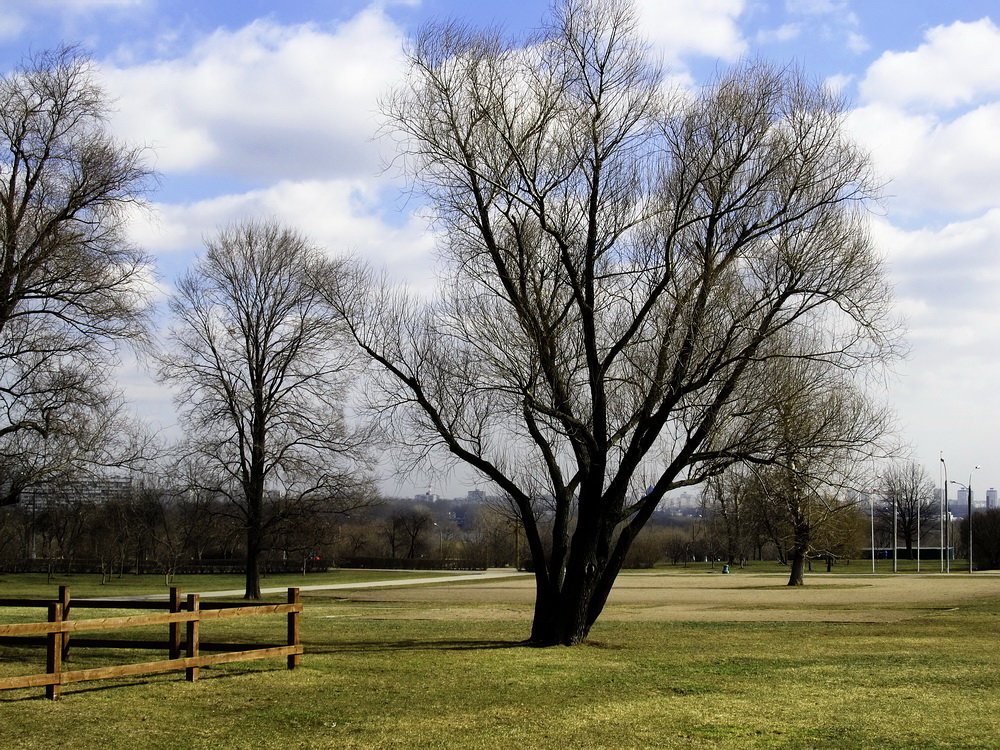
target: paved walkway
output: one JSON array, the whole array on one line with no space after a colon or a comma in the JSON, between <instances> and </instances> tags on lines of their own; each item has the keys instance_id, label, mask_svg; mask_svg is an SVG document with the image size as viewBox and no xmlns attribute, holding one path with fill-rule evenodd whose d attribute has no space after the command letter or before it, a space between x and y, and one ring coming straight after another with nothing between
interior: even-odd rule
<instances>
[{"instance_id":1,"label":"paved walkway","mask_svg":"<svg viewBox=\"0 0 1000 750\"><path fill-rule=\"evenodd\" d=\"M404 586L448 582L461 582L490 580L530 575L531 574L508 569L499 568L483 571L474 571L461 574L420 578L413 578L344 583L334 583L299 586L300 591L335 590L361 589ZM142 595L109 597L91 597L90 600L99 601L105 599L130 601L153 600L169 600L169 594ZM185 591L184 594L195 593L204 598L217 597L240 596L244 593L244 589L191 592ZM261 588L261 594L285 593L288 587Z\"/></svg>"}]
</instances>

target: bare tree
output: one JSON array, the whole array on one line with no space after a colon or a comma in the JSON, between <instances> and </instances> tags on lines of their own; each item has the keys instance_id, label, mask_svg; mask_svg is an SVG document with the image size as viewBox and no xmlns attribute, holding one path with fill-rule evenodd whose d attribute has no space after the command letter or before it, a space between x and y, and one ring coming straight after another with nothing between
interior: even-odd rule
<instances>
[{"instance_id":1,"label":"bare tree","mask_svg":"<svg viewBox=\"0 0 1000 750\"><path fill-rule=\"evenodd\" d=\"M227 228L207 244L207 251L181 280L170 305L174 318L160 372L164 379L180 387L178 400L189 439L186 449L198 468L193 473L205 487L223 494L231 500L230 510L246 529L246 598L260 598L259 561L269 531L291 518L341 510L367 501L358 462L363 460L366 436L348 427L341 403L351 362L345 351L343 326L322 310L313 284L320 274L328 285L337 283L337 265L328 261L299 234L277 224L248 221Z\"/></svg>"},{"instance_id":2,"label":"bare tree","mask_svg":"<svg viewBox=\"0 0 1000 750\"><path fill-rule=\"evenodd\" d=\"M722 474L708 479L702 497L711 520L722 538L727 561L731 564L743 565L750 555L757 533L754 522L757 516L754 512L756 506L754 497L760 485L745 467L734 466Z\"/></svg>"},{"instance_id":3,"label":"bare tree","mask_svg":"<svg viewBox=\"0 0 1000 750\"><path fill-rule=\"evenodd\" d=\"M143 165L141 151L118 143L106 132L107 98L93 79L89 61L71 47L34 56L18 69L0 80L0 451L6 480L0 503L16 502L21 489L65 468L65 464L101 455L99 425L114 411L114 423L120 424L113 391L107 388L115 346L123 340L132 344L145 342L148 305L149 258L125 240L126 209L138 204L151 175ZM41 444L60 444L60 450L44 451Z\"/></svg>"},{"instance_id":4,"label":"bare tree","mask_svg":"<svg viewBox=\"0 0 1000 750\"><path fill-rule=\"evenodd\" d=\"M892 420L888 410L875 404L847 373L820 360L791 357L770 367L770 408L766 409L771 454L759 453L749 460L765 468L752 470L757 484L757 501L761 503L778 547L787 551L790 565L789 586L802 586L805 561L814 556L836 556L846 544L829 530L841 526L841 517L857 506L873 472L872 460L888 454ZM796 351L788 344L788 353Z\"/></svg>"},{"instance_id":5,"label":"bare tree","mask_svg":"<svg viewBox=\"0 0 1000 750\"><path fill-rule=\"evenodd\" d=\"M907 559L913 559L913 548L919 534L921 538L933 529L937 529L939 521L939 508L934 499L934 484L923 466L914 461L894 463L888 466L880 479L878 491L885 502L879 505L876 515L876 520L887 539L892 539L894 527L897 535L901 534L906 548ZM889 544L898 544L898 537Z\"/></svg>"},{"instance_id":6,"label":"bare tree","mask_svg":"<svg viewBox=\"0 0 1000 750\"><path fill-rule=\"evenodd\" d=\"M597 619L633 540L669 489L700 483L735 460L771 449L760 441L771 360L789 356L823 360L851 370L888 356L895 337L883 269L866 232L863 208L871 193L868 158L843 136L841 103L829 90L762 63L744 64L700 92L666 92L661 71L649 62L630 2L623 0L563 0L544 28L524 45L458 25L431 25L411 45L409 81L384 103L400 141L403 164L437 213L444 276L438 299L424 304L369 277L369 295L329 296L382 374L374 398L390 426L425 450L440 448L473 467L514 501L534 563L537 596L530 640L538 644L579 643ZM804 331L816 331L811 348L789 353L783 343Z\"/></svg>"}]
</instances>

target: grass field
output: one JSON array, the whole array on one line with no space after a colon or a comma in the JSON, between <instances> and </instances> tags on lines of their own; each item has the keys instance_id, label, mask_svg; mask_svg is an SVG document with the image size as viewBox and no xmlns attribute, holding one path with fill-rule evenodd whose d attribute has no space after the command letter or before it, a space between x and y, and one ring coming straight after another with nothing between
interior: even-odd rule
<instances>
[{"instance_id":1,"label":"grass field","mask_svg":"<svg viewBox=\"0 0 1000 750\"><path fill-rule=\"evenodd\" d=\"M66 686L62 702L44 701L37 690L0 692L0 747L231 748L270 747L403 748L489 748L1000 747L1000 713L996 708L1000 654L1000 578L989 575L813 575L803 589L788 589L782 575L743 571L729 576L691 569L624 575L588 644L574 648L533 649L521 645L531 616L531 577L455 584L306 593L302 632L307 650L299 670L289 672L276 660L203 669L201 681L187 684L179 674ZM38 666L24 664L26 649L0 649L0 674L24 674ZM245 625L206 623L202 639L250 637ZM249 626L258 640L282 639L281 617ZM76 652L73 667L107 662L108 656Z\"/></svg>"}]
</instances>

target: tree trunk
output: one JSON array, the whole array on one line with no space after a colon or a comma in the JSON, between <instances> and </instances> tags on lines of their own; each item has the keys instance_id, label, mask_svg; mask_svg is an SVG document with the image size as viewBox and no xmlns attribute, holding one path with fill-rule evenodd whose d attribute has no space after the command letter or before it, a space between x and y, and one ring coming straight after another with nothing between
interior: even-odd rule
<instances>
[{"instance_id":1,"label":"tree trunk","mask_svg":"<svg viewBox=\"0 0 1000 750\"><path fill-rule=\"evenodd\" d=\"M248 532L245 567L245 588L244 599L261 599L260 575L259 570L260 545L258 537L251 532Z\"/></svg>"},{"instance_id":2,"label":"tree trunk","mask_svg":"<svg viewBox=\"0 0 1000 750\"><path fill-rule=\"evenodd\" d=\"M792 514L793 542L791 553L791 569L787 586L804 586L804 567L808 554L810 539L810 529L807 521L798 509L794 509Z\"/></svg>"},{"instance_id":3,"label":"tree trunk","mask_svg":"<svg viewBox=\"0 0 1000 750\"><path fill-rule=\"evenodd\" d=\"M262 532L263 481L258 487L251 487L246 490L247 512L246 556L245 565L245 588L244 599L261 599L261 593L259 563L263 545Z\"/></svg>"},{"instance_id":4,"label":"tree trunk","mask_svg":"<svg viewBox=\"0 0 1000 750\"><path fill-rule=\"evenodd\" d=\"M536 596L530 643L537 646L576 645L586 640L591 628L603 609L620 567L615 561L618 557L598 565L592 562L569 564L560 588L547 584L547 573L535 566L536 584Z\"/></svg>"},{"instance_id":5,"label":"tree trunk","mask_svg":"<svg viewBox=\"0 0 1000 750\"><path fill-rule=\"evenodd\" d=\"M789 579L787 585L790 586L800 586L804 585L804 570L805 556L804 551L797 547L792 551L791 560L791 567Z\"/></svg>"},{"instance_id":6,"label":"tree trunk","mask_svg":"<svg viewBox=\"0 0 1000 750\"><path fill-rule=\"evenodd\" d=\"M583 642L588 635L593 621L589 614L592 602L592 594L573 586L573 591L558 592L537 590L531 633L530 644L537 646L575 645Z\"/></svg>"}]
</instances>

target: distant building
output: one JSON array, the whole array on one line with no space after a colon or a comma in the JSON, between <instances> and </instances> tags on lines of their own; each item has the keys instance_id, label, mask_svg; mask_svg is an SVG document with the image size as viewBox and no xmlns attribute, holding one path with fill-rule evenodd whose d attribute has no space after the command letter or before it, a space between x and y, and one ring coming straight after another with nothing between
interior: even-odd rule
<instances>
[{"instance_id":1,"label":"distant building","mask_svg":"<svg viewBox=\"0 0 1000 750\"><path fill-rule=\"evenodd\" d=\"M470 503L484 503L486 499L486 495L484 490L477 489L468 491L466 501Z\"/></svg>"},{"instance_id":2,"label":"distant building","mask_svg":"<svg viewBox=\"0 0 1000 750\"><path fill-rule=\"evenodd\" d=\"M426 493L416 494L413 498L415 502L429 504L433 504L437 502L439 498L438 494L431 493L430 488Z\"/></svg>"},{"instance_id":3,"label":"distant building","mask_svg":"<svg viewBox=\"0 0 1000 750\"><path fill-rule=\"evenodd\" d=\"M985 492L986 509L992 509L997 508L997 490L991 487Z\"/></svg>"},{"instance_id":4,"label":"distant building","mask_svg":"<svg viewBox=\"0 0 1000 750\"><path fill-rule=\"evenodd\" d=\"M964 487L960 487L957 491L956 500L960 506L965 507L968 502L968 489Z\"/></svg>"},{"instance_id":5,"label":"distant building","mask_svg":"<svg viewBox=\"0 0 1000 750\"><path fill-rule=\"evenodd\" d=\"M74 503L99 503L111 500L120 500L128 497L133 485L131 476L120 478L91 478L51 485L42 485L24 490L23 496L24 506L39 510L70 505Z\"/></svg>"}]
</instances>

